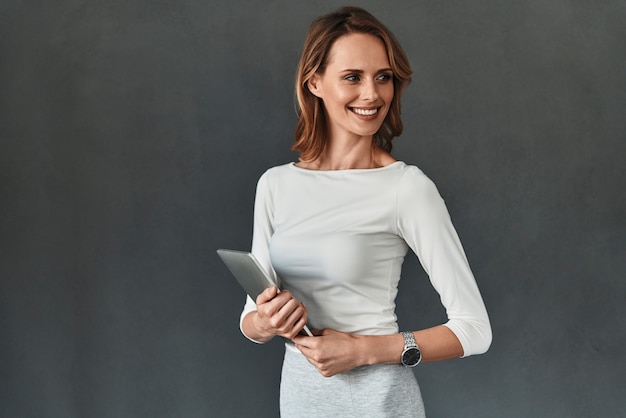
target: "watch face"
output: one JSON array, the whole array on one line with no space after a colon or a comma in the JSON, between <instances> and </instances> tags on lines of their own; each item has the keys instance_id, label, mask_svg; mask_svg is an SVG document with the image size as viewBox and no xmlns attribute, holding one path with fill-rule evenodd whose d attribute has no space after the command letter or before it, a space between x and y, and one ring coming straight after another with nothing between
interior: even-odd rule
<instances>
[{"instance_id":1,"label":"watch face","mask_svg":"<svg viewBox=\"0 0 626 418\"><path fill-rule=\"evenodd\" d=\"M407 366L414 366L418 364L420 362L421 358L421 351L418 349L413 347L408 349L403 353L402 358L402 363Z\"/></svg>"}]
</instances>

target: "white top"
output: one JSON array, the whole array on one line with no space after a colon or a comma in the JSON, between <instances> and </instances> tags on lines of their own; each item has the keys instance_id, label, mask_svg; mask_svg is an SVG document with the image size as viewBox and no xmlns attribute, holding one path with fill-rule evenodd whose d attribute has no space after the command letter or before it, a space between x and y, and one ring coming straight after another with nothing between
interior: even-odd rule
<instances>
[{"instance_id":1,"label":"white top","mask_svg":"<svg viewBox=\"0 0 626 418\"><path fill-rule=\"evenodd\" d=\"M444 202L432 181L418 168L399 161L381 168L322 171L299 168L292 163L272 168L265 172L258 181L255 207L252 252L264 267L300 300L308 309L309 326L313 329L333 328L340 331L365 335L386 335L398 332L395 302L402 263L409 247L416 253L447 311L448 321L444 324L452 330L461 342L465 356L486 352L491 342L491 330L488 316L478 288ZM256 308L255 302L248 297L240 319Z\"/></svg>"}]
</instances>

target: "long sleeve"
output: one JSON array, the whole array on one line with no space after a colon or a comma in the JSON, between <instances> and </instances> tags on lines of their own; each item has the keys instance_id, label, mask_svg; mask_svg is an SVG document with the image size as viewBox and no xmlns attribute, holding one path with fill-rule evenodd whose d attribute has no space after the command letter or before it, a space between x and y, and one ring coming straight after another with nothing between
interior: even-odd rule
<instances>
[{"instance_id":1,"label":"long sleeve","mask_svg":"<svg viewBox=\"0 0 626 418\"><path fill-rule=\"evenodd\" d=\"M274 231L273 226L273 206L270 189L267 179L268 174L267 172L258 180L255 198L252 247L251 251L265 270L269 273L275 282L277 282L277 277L271 265L269 253L269 245L270 239ZM242 327L243 318L248 314L256 310L256 303L248 295L240 318L240 327L242 334L252 341L259 343L244 334Z\"/></svg>"},{"instance_id":2,"label":"long sleeve","mask_svg":"<svg viewBox=\"0 0 626 418\"><path fill-rule=\"evenodd\" d=\"M484 353L489 348L492 338L491 328L487 312L476 282L463 249L444 202L434 184L417 167L411 167L402 178L398 187L397 218L398 233L415 253L429 277L434 288L439 294L448 317L448 322L443 324L451 329L460 341L464 351L463 357Z\"/></svg>"}]
</instances>

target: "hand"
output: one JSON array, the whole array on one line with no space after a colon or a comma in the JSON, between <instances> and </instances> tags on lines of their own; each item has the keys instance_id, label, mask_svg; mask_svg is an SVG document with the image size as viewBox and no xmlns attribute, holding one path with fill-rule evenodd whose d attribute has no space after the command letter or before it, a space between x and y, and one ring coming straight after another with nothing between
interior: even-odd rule
<instances>
[{"instance_id":1,"label":"hand","mask_svg":"<svg viewBox=\"0 0 626 418\"><path fill-rule=\"evenodd\" d=\"M283 291L279 293L277 285L267 289L257 297L256 301L257 307L257 313L254 317L253 322L256 329L261 333L269 337L280 336L291 339L297 335L307 323L307 311L303 304L293 297L289 291Z\"/></svg>"},{"instance_id":2,"label":"hand","mask_svg":"<svg viewBox=\"0 0 626 418\"><path fill-rule=\"evenodd\" d=\"M356 367L366 364L365 357L362 353L361 336L342 332L330 329L326 329L319 331L313 331L316 337L301 336L297 336L292 339L296 346L308 360L323 376L328 377L351 370Z\"/></svg>"}]
</instances>

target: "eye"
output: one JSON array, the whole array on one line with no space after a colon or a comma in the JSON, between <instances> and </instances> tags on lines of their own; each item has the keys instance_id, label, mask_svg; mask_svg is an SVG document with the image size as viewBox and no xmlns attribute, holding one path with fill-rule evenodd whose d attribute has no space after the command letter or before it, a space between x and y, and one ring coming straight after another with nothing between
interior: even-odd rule
<instances>
[{"instance_id":1,"label":"eye","mask_svg":"<svg viewBox=\"0 0 626 418\"><path fill-rule=\"evenodd\" d=\"M359 81L359 79L358 75L352 74L345 76L344 79L344 80L348 81L353 82Z\"/></svg>"},{"instance_id":2,"label":"eye","mask_svg":"<svg viewBox=\"0 0 626 418\"><path fill-rule=\"evenodd\" d=\"M378 81L384 82L388 82L392 80L393 79L393 75L388 73L382 73L384 74L380 74L377 78Z\"/></svg>"}]
</instances>

